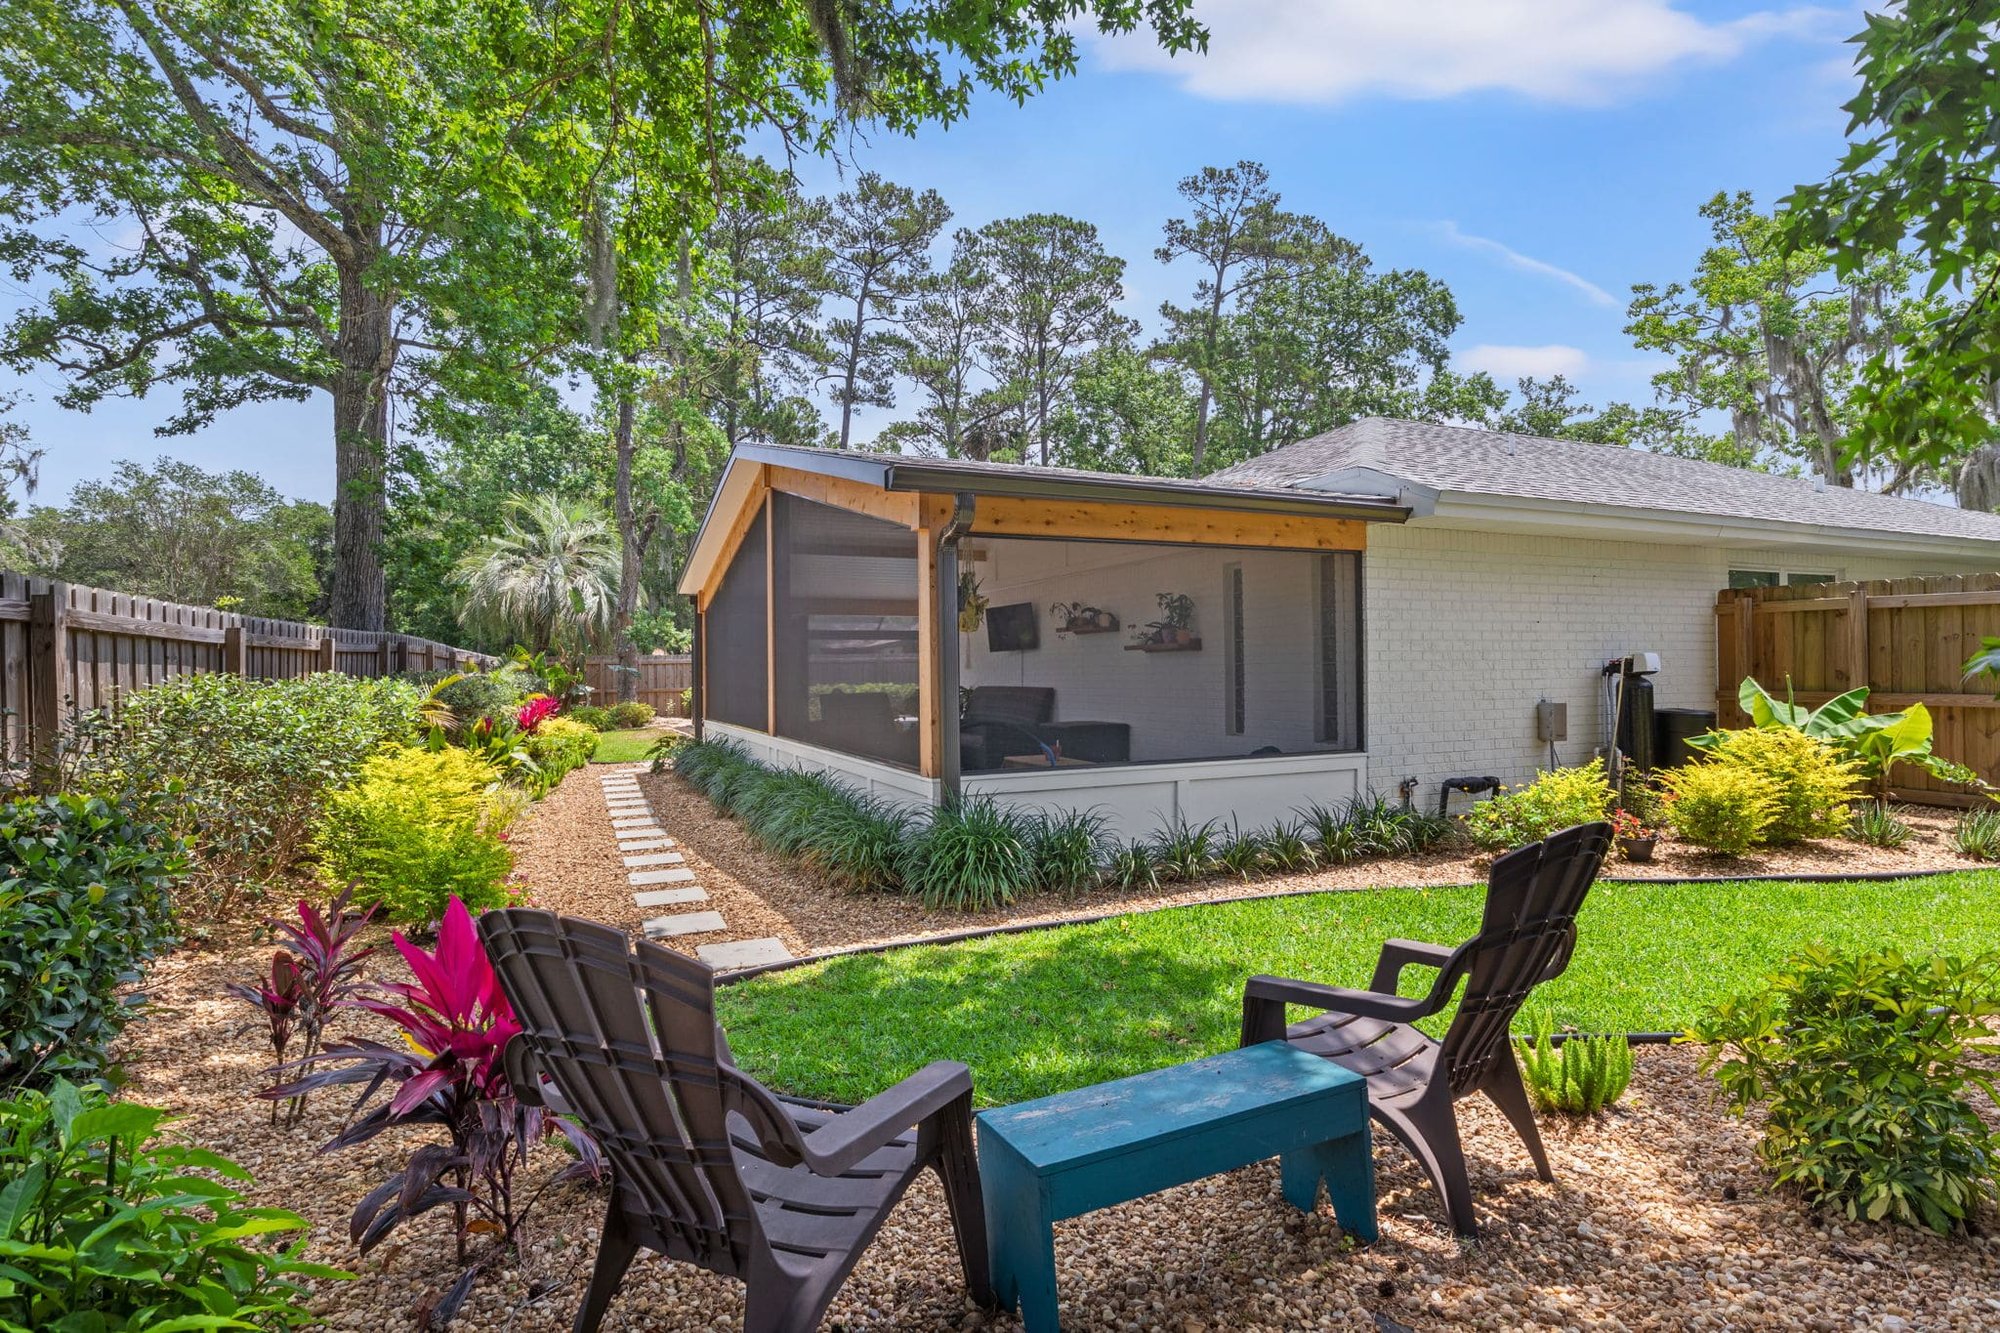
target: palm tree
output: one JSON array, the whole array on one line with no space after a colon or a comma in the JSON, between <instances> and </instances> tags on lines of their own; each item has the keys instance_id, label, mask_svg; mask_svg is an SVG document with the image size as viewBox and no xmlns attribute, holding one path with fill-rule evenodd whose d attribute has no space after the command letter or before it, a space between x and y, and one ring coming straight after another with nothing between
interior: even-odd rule
<instances>
[{"instance_id":1,"label":"palm tree","mask_svg":"<svg viewBox=\"0 0 2000 1333\"><path fill-rule=\"evenodd\" d=\"M610 623L616 603L621 564L621 544L606 515L592 503L545 495L512 497L505 503L503 528L459 559L450 580L461 592L460 622L472 632L522 643L535 650L572 654L602 638Z\"/></svg>"}]
</instances>

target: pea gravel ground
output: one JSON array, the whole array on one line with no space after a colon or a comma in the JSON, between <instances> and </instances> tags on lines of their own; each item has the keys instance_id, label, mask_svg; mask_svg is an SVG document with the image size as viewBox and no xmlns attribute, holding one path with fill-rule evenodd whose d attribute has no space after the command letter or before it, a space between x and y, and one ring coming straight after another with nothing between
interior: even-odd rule
<instances>
[{"instance_id":1,"label":"pea gravel ground","mask_svg":"<svg viewBox=\"0 0 2000 1333\"><path fill-rule=\"evenodd\" d=\"M1309 1217L1288 1209L1269 1162L1059 1225L1056 1250L1066 1329L1174 1332L1311 1329L1980 1330L2000 1328L2000 1220L1985 1214L1972 1235L1952 1238L1809 1217L1793 1198L1774 1195L1753 1156L1754 1128L1721 1113L1687 1051L1644 1047L1627 1101L1595 1121L1542 1120L1558 1183L1537 1182L1519 1142L1483 1101L1461 1105L1484 1236L1463 1246L1443 1228L1432 1192L1409 1157L1384 1137L1376 1151L1383 1239L1362 1250L1345 1243L1325 1206ZM256 1174L258 1201L297 1209L311 1221L311 1257L357 1270L359 1281L323 1285L313 1304L334 1329L421 1329L426 1309L455 1276L446 1218L422 1218L363 1260L346 1239L349 1209L424 1137L412 1129L342 1153L320 1154L345 1112L344 1098L322 1096L294 1129L273 1128L254 1093L269 1081L261 1019L220 988L255 973L270 944L245 928L163 960L148 981L149 1008L123 1042L132 1096L178 1113L177 1133L235 1156ZM746 846L739 833L672 777L645 778L648 797L736 932L779 934L794 951L964 926L959 917L930 918L893 899L831 895ZM974 1310L965 1300L940 1196L927 1179L902 1204L829 1313L827 1330L1018 1329L1018 1320ZM566 1329L593 1259L602 1195L569 1185L536 1202L519 1256L484 1278L454 1327L543 1333ZM595 781L569 780L514 832L521 877L536 905L637 927ZM637 1262L604 1327L614 1330L723 1330L741 1327L741 1291L733 1284L650 1255ZM1130 898L1057 903L1055 915L1142 904ZM561 1160L547 1149L529 1172L529 1193ZM361 1015L337 1031L390 1037ZM1163 901L1215 895L1217 884Z\"/></svg>"}]
</instances>

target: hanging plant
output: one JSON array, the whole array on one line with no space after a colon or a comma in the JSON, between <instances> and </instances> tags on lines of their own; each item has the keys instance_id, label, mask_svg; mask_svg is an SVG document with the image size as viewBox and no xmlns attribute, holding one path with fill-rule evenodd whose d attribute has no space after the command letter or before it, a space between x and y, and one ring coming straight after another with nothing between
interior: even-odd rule
<instances>
[{"instance_id":1,"label":"hanging plant","mask_svg":"<svg viewBox=\"0 0 2000 1333\"><path fill-rule=\"evenodd\" d=\"M968 570L960 573L958 584L958 621L960 632L971 633L977 631L981 625L988 606L988 600L982 593L977 575Z\"/></svg>"}]
</instances>

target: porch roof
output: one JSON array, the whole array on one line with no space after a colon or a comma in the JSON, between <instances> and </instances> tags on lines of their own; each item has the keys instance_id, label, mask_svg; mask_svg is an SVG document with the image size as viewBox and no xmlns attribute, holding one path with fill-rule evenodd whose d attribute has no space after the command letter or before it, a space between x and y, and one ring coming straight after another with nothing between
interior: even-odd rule
<instances>
[{"instance_id":1,"label":"porch roof","mask_svg":"<svg viewBox=\"0 0 2000 1333\"><path fill-rule=\"evenodd\" d=\"M1150 506L1274 520L1333 520L1402 523L1410 517L1410 507L1391 497L1300 489L1289 485L1143 476L1021 464L924 458L904 455L742 443L732 452L689 556L680 590L690 593L705 585L709 573L739 536L738 518L759 488L745 479L773 468L826 479L830 483L890 496L958 496L1059 505Z\"/></svg>"}]
</instances>

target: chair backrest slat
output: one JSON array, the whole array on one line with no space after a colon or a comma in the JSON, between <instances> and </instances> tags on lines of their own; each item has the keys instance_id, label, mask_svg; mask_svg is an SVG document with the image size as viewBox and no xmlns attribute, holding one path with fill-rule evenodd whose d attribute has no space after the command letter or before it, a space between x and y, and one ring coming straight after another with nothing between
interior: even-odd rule
<instances>
[{"instance_id":1,"label":"chair backrest slat","mask_svg":"<svg viewBox=\"0 0 2000 1333\"><path fill-rule=\"evenodd\" d=\"M479 931L518 1021L559 1092L607 1153L622 1210L662 1239L669 1253L723 1273L741 1276L765 1241L732 1153L728 1117L741 1080L719 1045L714 1013L713 974L706 964L595 923L524 909L489 910L478 919Z\"/></svg>"},{"instance_id":2,"label":"chair backrest slat","mask_svg":"<svg viewBox=\"0 0 2000 1333\"><path fill-rule=\"evenodd\" d=\"M1600 867L1612 833L1609 824L1595 823L1567 829L1499 858L1491 869L1481 933L1463 950L1466 980L1458 1009L1442 1043L1442 1059L1454 1093L1478 1086L1493 1060L1508 1056L1507 1041L1515 1018L1533 987L1561 973L1574 942L1576 917Z\"/></svg>"}]
</instances>

